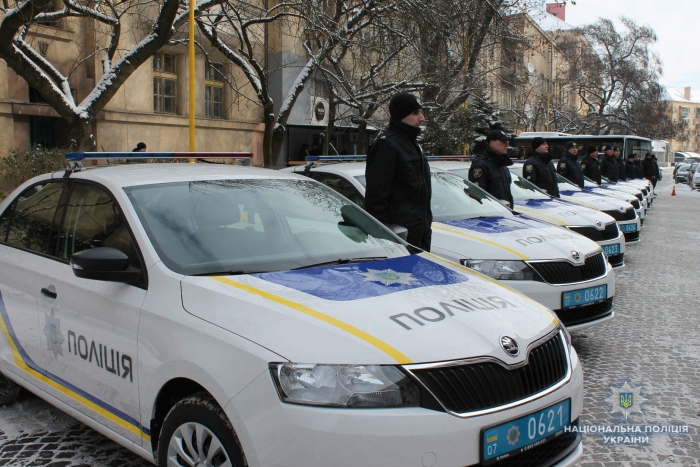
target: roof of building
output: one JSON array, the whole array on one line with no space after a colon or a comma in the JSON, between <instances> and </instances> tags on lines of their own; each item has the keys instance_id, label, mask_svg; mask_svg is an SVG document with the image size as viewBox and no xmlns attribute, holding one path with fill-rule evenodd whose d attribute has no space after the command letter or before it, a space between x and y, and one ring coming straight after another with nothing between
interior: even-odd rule
<instances>
[{"instance_id":1,"label":"roof of building","mask_svg":"<svg viewBox=\"0 0 700 467\"><path fill-rule=\"evenodd\" d=\"M528 12L528 14L544 31L569 30L575 29L575 27L571 25L551 14L539 9L533 9Z\"/></svg>"},{"instance_id":2,"label":"roof of building","mask_svg":"<svg viewBox=\"0 0 700 467\"><path fill-rule=\"evenodd\" d=\"M691 90L690 99L686 99L684 95L684 88L678 87L664 87L663 98L665 100L679 102L696 103L700 103L700 90Z\"/></svg>"}]
</instances>

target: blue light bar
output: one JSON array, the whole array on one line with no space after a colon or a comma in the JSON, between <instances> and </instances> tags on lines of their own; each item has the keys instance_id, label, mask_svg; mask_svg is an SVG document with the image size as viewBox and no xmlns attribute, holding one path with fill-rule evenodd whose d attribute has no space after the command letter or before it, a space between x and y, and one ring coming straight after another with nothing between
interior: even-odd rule
<instances>
[{"instance_id":1,"label":"blue light bar","mask_svg":"<svg viewBox=\"0 0 700 467\"><path fill-rule=\"evenodd\" d=\"M471 160L471 156L458 155L454 155L452 156L426 156L427 160L452 160L463 161L467 161Z\"/></svg>"},{"instance_id":2,"label":"blue light bar","mask_svg":"<svg viewBox=\"0 0 700 467\"><path fill-rule=\"evenodd\" d=\"M122 160L147 159L223 159L253 159L253 153L239 152L77 152L75 153L67 153L65 158L69 161L78 161L104 159L118 159Z\"/></svg>"},{"instance_id":3,"label":"blue light bar","mask_svg":"<svg viewBox=\"0 0 700 467\"><path fill-rule=\"evenodd\" d=\"M365 161L367 156L363 155L357 155L355 156L306 156L304 160L311 162L333 162L356 161Z\"/></svg>"}]
</instances>

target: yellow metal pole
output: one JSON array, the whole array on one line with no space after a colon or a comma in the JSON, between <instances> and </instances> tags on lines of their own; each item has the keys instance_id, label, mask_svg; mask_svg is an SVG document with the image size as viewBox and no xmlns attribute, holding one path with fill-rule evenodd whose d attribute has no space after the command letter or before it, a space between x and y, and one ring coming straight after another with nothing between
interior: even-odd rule
<instances>
[{"instance_id":1,"label":"yellow metal pole","mask_svg":"<svg viewBox=\"0 0 700 467\"><path fill-rule=\"evenodd\" d=\"M195 10L196 0L190 0L189 6L189 151L194 153L196 149L195 138ZM194 158L189 161L194 163Z\"/></svg>"}]
</instances>

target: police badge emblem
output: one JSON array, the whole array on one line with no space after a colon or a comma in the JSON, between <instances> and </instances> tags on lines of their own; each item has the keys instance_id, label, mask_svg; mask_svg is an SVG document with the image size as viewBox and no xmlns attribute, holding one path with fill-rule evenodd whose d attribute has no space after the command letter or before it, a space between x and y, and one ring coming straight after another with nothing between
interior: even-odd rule
<instances>
[{"instance_id":1,"label":"police badge emblem","mask_svg":"<svg viewBox=\"0 0 700 467\"><path fill-rule=\"evenodd\" d=\"M476 178L480 178L482 174L482 169L480 168L477 168L473 169L473 176Z\"/></svg>"},{"instance_id":2,"label":"police badge emblem","mask_svg":"<svg viewBox=\"0 0 700 467\"><path fill-rule=\"evenodd\" d=\"M533 166L532 165L529 165L525 166L526 171L528 172L532 172L533 168Z\"/></svg>"},{"instance_id":3,"label":"police badge emblem","mask_svg":"<svg viewBox=\"0 0 700 467\"><path fill-rule=\"evenodd\" d=\"M561 169L565 169L566 167L566 163L561 163L560 165Z\"/></svg>"},{"instance_id":4,"label":"police badge emblem","mask_svg":"<svg viewBox=\"0 0 700 467\"><path fill-rule=\"evenodd\" d=\"M630 386L628 382L625 382L621 388L612 388L612 395L605 400L611 403L612 407L611 413L621 412L626 419L630 413L637 412L642 415L640 407L641 403L648 400L640 395L641 387L634 388Z\"/></svg>"},{"instance_id":5,"label":"police badge emblem","mask_svg":"<svg viewBox=\"0 0 700 467\"><path fill-rule=\"evenodd\" d=\"M581 165L582 170L586 168L586 165L584 164Z\"/></svg>"}]
</instances>

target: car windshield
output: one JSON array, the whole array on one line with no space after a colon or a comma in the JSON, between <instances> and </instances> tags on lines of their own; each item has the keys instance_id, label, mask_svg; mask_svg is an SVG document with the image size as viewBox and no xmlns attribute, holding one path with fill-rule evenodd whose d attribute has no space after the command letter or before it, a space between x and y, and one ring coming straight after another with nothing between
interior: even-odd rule
<instances>
[{"instance_id":1,"label":"car windshield","mask_svg":"<svg viewBox=\"0 0 700 467\"><path fill-rule=\"evenodd\" d=\"M431 172L431 187L432 191L431 206L434 221L446 221L485 217L499 217L512 215L511 211L494 198L480 188L462 177L451 172ZM366 182L364 175L355 177L364 187Z\"/></svg>"},{"instance_id":2,"label":"car windshield","mask_svg":"<svg viewBox=\"0 0 700 467\"><path fill-rule=\"evenodd\" d=\"M579 186L574 184L560 174L557 174L557 179L558 187L560 192L578 192L582 191Z\"/></svg>"},{"instance_id":3,"label":"car windshield","mask_svg":"<svg viewBox=\"0 0 700 467\"><path fill-rule=\"evenodd\" d=\"M408 255L408 249L388 231L356 206L328 188L309 180L251 179L245 180L221 180L169 183L124 188L161 260L172 270L185 275L240 274L275 271Z\"/></svg>"},{"instance_id":4,"label":"car windshield","mask_svg":"<svg viewBox=\"0 0 700 467\"><path fill-rule=\"evenodd\" d=\"M542 192L536 185L521 177L513 174L511 185L511 192L515 201L539 200L550 199L548 195Z\"/></svg>"}]
</instances>

